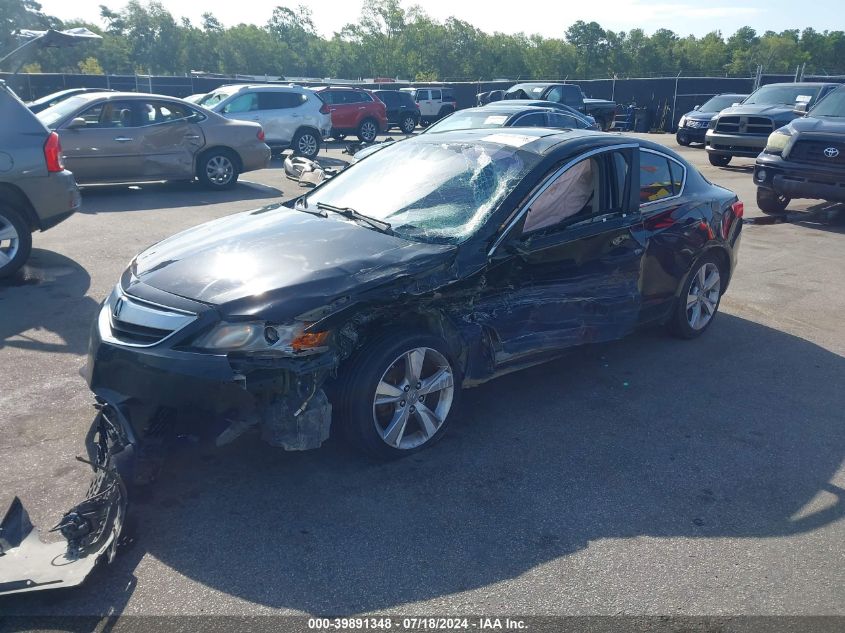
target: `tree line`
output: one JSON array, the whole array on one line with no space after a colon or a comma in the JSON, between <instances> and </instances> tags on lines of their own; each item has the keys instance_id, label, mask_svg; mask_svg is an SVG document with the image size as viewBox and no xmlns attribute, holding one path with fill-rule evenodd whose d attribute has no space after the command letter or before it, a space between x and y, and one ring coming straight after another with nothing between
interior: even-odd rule
<instances>
[{"instance_id":1,"label":"tree line","mask_svg":"<svg viewBox=\"0 0 845 633\"><path fill-rule=\"evenodd\" d=\"M797 66L806 64L806 73L833 74L845 72L845 31L817 31L811 28L759 33L747 25L725 38L718 30L696 38L660 28L650 35L637 28L626 31L605 30L596 22L577 21L557 38L523 34L485 33L467 22L453 17L439 22L417 5L405 8L399 0L365 0L358 23L346 25L329 38L318 34L309 8L278 6L265 25L243 24L225 28L211 13L204 13L200 24L176 18L160 3L135 0L116 10L101 5L102 24L61 20L45 14L36 0L0 0L0 50L9 51L16 45L15 29L86 27L104 37L102 41L72 48L39 50L23 69L32 72L184 75L191 70L214 73L348 79L386 77L426 81L470 81L503 78L585 79L606 77L691 76L751 76L760 64L767 73L793 73Z\"/></svg>"}]
</instances>

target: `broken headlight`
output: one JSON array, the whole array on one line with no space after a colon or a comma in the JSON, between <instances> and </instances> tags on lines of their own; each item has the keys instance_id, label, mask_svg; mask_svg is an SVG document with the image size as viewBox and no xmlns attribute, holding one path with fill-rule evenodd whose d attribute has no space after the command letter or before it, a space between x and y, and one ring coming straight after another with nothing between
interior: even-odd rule
<instances>
[{"instance_id":1,"label":"broken headlight","mask_svg":"<svg viewBox=\"0 0 845 633\"><path fill-rule=\"evenodd\" d=\"M198 337L192 344L192 348L214 352L276 352L284 354L297 354L322 351L328 338L329 332L309 333L304 331L308 324L302 322L286 325L273 324L261 321L235 323L221 322L208 332Z\"/></svg>"}]
</instances>

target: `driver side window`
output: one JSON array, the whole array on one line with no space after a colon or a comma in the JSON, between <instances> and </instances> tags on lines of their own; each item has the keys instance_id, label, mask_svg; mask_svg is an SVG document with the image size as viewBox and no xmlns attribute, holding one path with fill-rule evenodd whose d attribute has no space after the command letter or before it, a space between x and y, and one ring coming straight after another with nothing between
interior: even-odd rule
<instances>
[{"instance_id":1,"label":"driver side window","mask_svg":"<svg viewBox=\"0 0 845 633\"><path fill-rule=\"evenodd\" d=\"M579 216L587 217L598 212L601 198L600 184L600 169L599 162L594 156L577 162L555 179L531 204L523 228L523 234L550 227Z\"/></svg>"}]
</instances>

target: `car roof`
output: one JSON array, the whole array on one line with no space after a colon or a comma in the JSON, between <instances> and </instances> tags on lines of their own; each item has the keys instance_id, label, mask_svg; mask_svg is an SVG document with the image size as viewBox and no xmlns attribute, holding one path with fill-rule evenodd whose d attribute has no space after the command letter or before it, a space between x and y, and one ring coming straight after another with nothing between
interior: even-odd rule
<instances>
[{"instance_id":1,"label":"car roof","mask_svg":"<svg viewBox=\"0 0 845 633\"><path fill-rule=\"evenodd\" d=\"M73 97L93 102L99 99L111 100L149 98L175 100L180 101L180 98L167 95L148 93L126 92L105 91L101 92L93 92L81 93Z\"/></svg>"},{"instance_id":2,"label":"car roof","mask_svg":"<svg viewBox=\"0 0 845 633\"><path fill-rule=\"evenodd\" d=\"M348 90L353 91L372 92L364 88L348 86L331 86L322 86L310 87L311 90L317 91L321 91L329 89L334 90Z\"/></svg>"},{"instance_id":3,"label":"car roof","mask_svg":"<svg viewBox=\"0 0 845 633\"><path fill-rule=\"evenodd\" d=\"M766 84L759 87L761 88L771 86L787 86L808 87L831 86L839 86L844 84L837 82L780 82L778 83Z\"/></svg>"},{"instance_id":4,"label":"car roof","mask_svg":"<svg viewBox=\"0 0 845 633\"><path fill-rule=\"evenodd\" d=\"M490 106L494 104L463 109L456 112L456 114L475 112L489 112L494 109L500 112L507 111L512 114L527 113L535 111L552 111L552 108L529 105L515 104L511 105L506 102L497 102L495 108Z\"/></svg>"},{"instance_id":5,"label":"car roof","mask_svg":"<svg viewBox=\"0 0 845 633\"><path fill-rule=\"evenodd\" d=\"M540 155L545 155L562 143L581 141L593 141L601 145L613 145L622 142L640 142L636 139L632 139L621 135L581 129L559 129L532 127L509 127L505 128L487 128L443 131L436 134L420 134L401 142L450 143L477 143L483 141L499 144L504 147L509 146Z\"/></svg>"}]
</instances>

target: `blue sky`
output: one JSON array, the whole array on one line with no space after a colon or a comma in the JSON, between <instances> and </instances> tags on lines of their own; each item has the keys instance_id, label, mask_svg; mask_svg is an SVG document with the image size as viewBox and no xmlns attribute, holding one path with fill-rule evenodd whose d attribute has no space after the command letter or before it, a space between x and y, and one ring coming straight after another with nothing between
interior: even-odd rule
<instances>
[{"instance_id":1,"label":"blue sky","mask_svg":"<svg viewBox=\"0 0 845 633\"><path fill-rule=\"evenodd\" d=\"M742 25L750 25L760 32L812 26L818 30L845 30L845 11L841 0L817 0L809 4L788 0L714 0L650 2L642 0L613 0L565 2L558 0L522 0L518 3L501 3L491 0L425 0L418 3L432 16L441 20L453 15L487 31L539 33L547 37L560 36L571 23L579 19L597 21L604 27L619 31L639 27L650 33L659 28L668 28L682 35L693 34L700 36L712 30L721 30L726 36ZM303 4L311 7L318 30L324 35L330 35L347 23L355 21L360 12L361 1L355 0L251 0L246 4L227 0L204 0L200 1L170 0L162 3L176 16L185 16L197 22L204 11L212 11L226 26L242 22L265 24L275 6ZM100 3L115 9L125 4L124 0L40 0L45 11L64 19L80 17L90 21L98 21ZM416 2L407 1L402 4L408 7Z\"/></svg>"}]
</instances>

